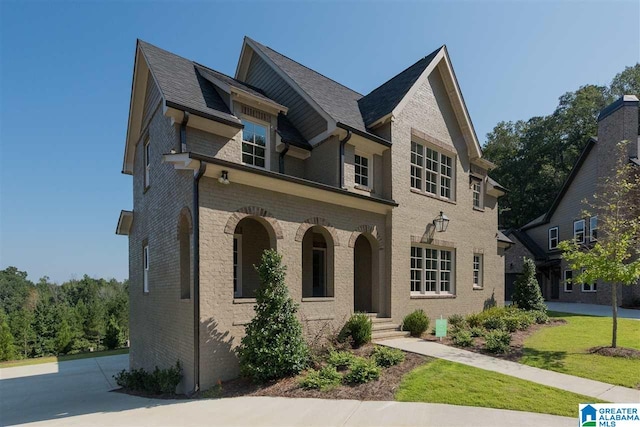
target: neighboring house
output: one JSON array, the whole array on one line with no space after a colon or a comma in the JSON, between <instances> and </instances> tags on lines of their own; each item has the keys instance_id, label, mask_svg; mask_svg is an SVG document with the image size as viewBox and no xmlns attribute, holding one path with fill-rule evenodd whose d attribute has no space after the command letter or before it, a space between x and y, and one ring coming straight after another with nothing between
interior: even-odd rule
<instances>
[{"instance_id":1,"label":"neighboring house","mask_svg":"<svg viewBox=\"0 0 640 427\"><path fill-rule=\"evenodd\" d=\"M522 271L522 260L525 256L534 259L537 266L538 278L544 298L551 301L611 304L611 286L603 283L583 284L572 284L568 280L578 274L569 268L557 248L559 241L575 239L582 244L589 245L598 239L598 215L588 217L583 215L584 210L592 210L583 202L587 200L593 202L593 198L606 178L615 174L615 166L619 152L615 146L622 141L629 141L624 159L640 167L638 156L640 142L638 109L639 102L635 96L625 95L601 111L598 118L598 137L589 140L548 212L519 229L504 232L515 244L506 255L505 272L505 299L510 299L513 292L513 282ZM617 299L622 305L632 304L640 299L640 283L632 286L621 286Z\"/></svg>"},{"instance_id":2,"label":"neighboring house","mask_svg":"<svg viewBox=\"0 0 640 427\"><path fill-rule=\"evenodd\" d=\"M133 176L133 211L122 211L116 233L129 236L131 368L151 368L182 361L185 377L180 389L186 392L237 376L239 367L234 352L253 313L258 277L254 267L264 249L277 248L287 268L286 282L308 335L339 328L354 311L372 312L378 337L388 336L411 310L424 309L431 318L481 310L486 300L504 300L504 249L511 242L497 231L497 200L504 190L486 175L492 165L483 156L445 47L440 48L364 96L251 39L245 38L234 78L141 41L137 42L123 172ZM447 231L435 232L436 224Z\"/></svg>"}]
</instances>

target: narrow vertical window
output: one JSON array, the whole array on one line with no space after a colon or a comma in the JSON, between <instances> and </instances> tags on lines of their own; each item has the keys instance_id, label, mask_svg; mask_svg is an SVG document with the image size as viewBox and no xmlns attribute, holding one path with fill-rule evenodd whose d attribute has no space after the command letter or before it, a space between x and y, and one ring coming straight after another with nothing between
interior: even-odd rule
<instances>
[{"instance_id":1,"label":"narrow vertical window","mask_svg":"<svg viewBox=\"0 0 640 427\"><path fill-rule=\"evenodd\" d=\"M150 185L150 141L151 140L147 139L144 146L144 165L145 169L144 174L144 188L147 189Z\"/></svg>"},{"instance_id":2,"label":"narrow vertical window","mask_svg":"<svg viewBox=\"0 0 640 427\"><path fill-rule=\"evenodd\" d=\"M233 283L234 297L239 299L242 295L242 262L241 264L242 256L242 234L235 234L233 240Z\"/></svg>"},{"instance_id":3,"label":"narrow vertical window","mask_svg":"<svg viewBox=\"0 0 640 427\"><path fill-rule=\"evenodd\" d=\"M483 254L474 254L473 259L473 288L483 288Z\"/></svg>"},{"instance_id":4,"label":"narrow vertical window","mask_svg":"<svg viewBox=\"0 0 640 427\"><path fill-rule=\"evenodd\" d=\"M433 194L437 194L438 172L438 153L434 150L427 148L426 177L426 183L425 192Z\"/></svg>"},{"instance_id":5,"label":"narrow vertical window","mask_svg":"<svg viewBox=\"0 0 640 427\"><path fill-rule=\"evenodd\" d=\"M438 251L435 249L425 249L425 292L437 292L438 259Z\"/></svg>"},{"instance_id":6,"label":"narrow vertical window","mask_svg":"<svg viewBox=\"0 0 640 427\"><path fill-rule=\"evenodd\" d=\"M585 220L583 219L581 220L574 221L574 238L575 242L581 244L585 242Z\"/></svg>"},{"instance_id":7,"label":"narrow vertical window","mask_svg":"<svg viewBox=\"0 0 640 427\"><path fill-rule=\"evenodd\" d=\"M558 244L558 227L553 227L548 230L548 244L549 250L552 250L557 248Z\"/></svg>"},{"instance_id":8,"label":"narrow vertical window","mask_svg":"<svg viewBox=\"0 0 640 427\"><path fill-rule=\"evenodd\" d=\"M255 123L249 121L243 120L242 123L244 127L242 131L242 162L246 164L256 166L262 168L267 168L269 163L268 148L269 147L268 142L269 140L266 126Z\"/></svg>"},{"instance_id":9,"label":"narrow vertical window","mask_svg":"<svg viewBox=\"0 0 640 427\"><path fill-rule=\"evenodd\" d=\"M563 280L564 284L564 292L572 292L573 288L573 282L572 284L573 275L573 271L571 270L564 270L564 276Z\"/></svg>"},{"instance_id":10,"label":"narrow vertical window","mask_svg":"<svg viewBox=\"0 0 640 427\"><path fill-rule=\"evenodd\" d=\"M597 241L598 235L598 220L597 216L594 216L590 218L590 242L594 242Z\"/></svg>"},{"instance_id":11,"label":"narrow vertical window","mask_svg":"<svg viewBox=\"0 0 640 427\"><path fill-rule=\"evenodd\" d=\"M369 187L370 175L370 158L356 154L355 157L355 183L365 187Z\"/></svg>"},{"instance_id":12,"label":"narrow vertical window","mask_svg":"<svg viewBox=\"0 0 640 427\"><path fill-rule=\"evenodd\" d=\"M451 251L440 250L440 293L451 293L452 289L451 283L452 265L452 255Z\"/></svg>"},{"instance_id":13,"label":"narrow vertical window","mask_svg":"<svg viewBox=\"0 0 640 427\"><path fill-rule=\"evenodd\" d=\"M451 198L451 192L452 170L452 158L442 154L441 157L441 187L440 196L447 198Z\"/></svg>"},{"instance_id":14,"label":"narrow vertical window","mask_svg":"<svg viewBox=\"0 0 640 427\"><path fill-rule=\"evenodd\" d=\"M147 243L143 248L143 292L148 294L149 290L149 247Z\"/></svg>"},{"instance_id":15,"label":"narrow vertical window","mask_svg":"<svg viewBox=\"0 0 640 427\"><path fill-rule=\"evenodd\" d=\"M411 248L411 292L421 292L422 274L423 268L422 263L423 259L422 248L413 246Z\"/></svg>"},{"instance_id":16,"label":"narrow vertical window","mask_svg":"<svg viewBox=\"0 0 640 427\"><path fill-rule=\"evenodd\" d=\"M424 147L412 141L411 146L411 187L422 191L422 184L423 180L422 175L424 164Z\"/></svg>"},{"instance_id":17,"label":"narrow vertical window","mask_svg":"<svg viewBox=\"0 0 640 427\"><path fill-rule=\"evenodd\" d=\"M477 209L482 209L481 198L482 181L473 178L472 183L473 207Z\"/></svg>"}]
</instances>

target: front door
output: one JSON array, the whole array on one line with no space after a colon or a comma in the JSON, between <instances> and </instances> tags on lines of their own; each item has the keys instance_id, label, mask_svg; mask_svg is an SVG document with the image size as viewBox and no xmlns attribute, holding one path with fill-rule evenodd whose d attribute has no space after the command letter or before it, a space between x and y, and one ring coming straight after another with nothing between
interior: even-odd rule
<instances>
[{"instance_id":1,"label":"front door","mask_svg":"<svg viewBox=\"0 0 640 427\"><path fill-rule=\"evenodd\" d=\"M560 289L559 290L560 282L560 274L559 270L553 270L551 273L551 300L555 300L559 299L559 295Z\"/></svg>"},{"instance_id":2,"label":"front door","mask_svg":"<svg viewBox=\"0 0 640 427\"><path fill-rule=\"evenodd\" d=\"M357 312L373 312L372 292L373 284L373 269L372 248L370 242L365 236L360 235L355 243L354 250L354 310Z\"/></svg>"}]
</instances>

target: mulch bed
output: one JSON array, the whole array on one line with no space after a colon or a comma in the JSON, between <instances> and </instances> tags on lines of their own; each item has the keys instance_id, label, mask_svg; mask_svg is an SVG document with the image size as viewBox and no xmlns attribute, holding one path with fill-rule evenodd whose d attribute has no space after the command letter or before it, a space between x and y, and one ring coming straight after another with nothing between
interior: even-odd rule
<instances>
[{"instance_id":1,"label":"mulch bed","mask_svg":"<svg viewBox=\"0 0 640 427\"><path fill-rule=\"evenodd\" d=\"M613 348L611 347L596 347L588 349L589 353L603 355L601 356L618 357L634 359L640 359L640 350L628 348L620 347Z\"/></svg>"},{"instance_id":2,"label":"mulch bed","mask_svg":"<svg viewBox=\"0 0 640 427\"><path fill-rule=\"evenodd\" d=\"M549 323L545 324L535 324L523 331L518 331L511 333L511 337L510 352L502 354L491 353L484 348L485 341L483 337L474 338L474 345L467 347L459 347L454 344L451 338L447 337L442 339L441 343L447 345L507 360L511 361L518 362L523 355L523 351L524 341L532 334L543 328L559 326L568 323L563 319L550 319ZM428 341L440 342L440 339L430 335L423 338Z\"/></svg>"},{"instance_id":3,"label":"mulch bed","mask_svg":"<svg viewBox=\"0 0 640 427\"><path fill-rule=\"evenodd\" d=\"M379 379L364 384L354 385L341 385L329 390L322 391L318 390L306 390L299 386L299 382L304 374L261 385L257 385L246 379L236 379L222 383L219 397L256 396L264 396L298 398L346 399L384 401L394 400L394 396L405 374L431 359L417 354L405 353L405 361L400 364L387 368L383 368ZM369 355L373 348L372 344L353 351L358 355L365 356Z\"/></svg>"}]
</instances>

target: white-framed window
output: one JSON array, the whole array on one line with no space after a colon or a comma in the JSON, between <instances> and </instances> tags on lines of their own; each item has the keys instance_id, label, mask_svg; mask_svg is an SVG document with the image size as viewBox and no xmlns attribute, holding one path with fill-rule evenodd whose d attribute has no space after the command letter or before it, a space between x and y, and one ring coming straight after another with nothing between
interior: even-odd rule
<instances>
[{"instance_id":1,"label":"white-framed window","mask_svg":"<svg viewBox=\"0 0 640 427\"><path fill-rule=\"evenodd\" d=\"M266 169L269 167L269 144L268 125L246 120L241 120L244 127L242 131L242 163Z\"/></svg>"},{"instance_id":2,"label":"white-framed window","mask_svg":"<svg viewBox=\"0 0 640 427\"><path fill-rule=\"evenodd\" d=\"M443 154L431 148L412 141L411 146L411 188L419 190L425 193L436 195L448 199L454 199L453 189L454 175L454 161L453 157Z\"/></svg>"},{"instance_id":3,"label":"white-framed window","mask_svg":"<svg viewBox=\"0 0 640 427\"><path fill-rule=\"evenodd\" d=\"M150 263L149 254L149 247L146 243L143 247L143 292L148 294L149 290L149 267Z\"/></svg>"},{"instance_id":4,"label":"white-framed window","mask_svg":"<svg viewBox=\"0 0 640 427\"><path fill-rule=\"evenodd\" d=\"M355 167L355 184L365 187L370 188L371 174L372 165L371 158L361 154L355 154L355 159L354 163Z\"/></svg>"},{"instance_id":5,"label":"white-framed window","mask_svg":"<svg viewBox=\"0 0 640 427\"><path fill-rule=\"evenodd\" d=\"M590 283L592 284L586 283L582 283L581 287L581 291L586 293L597 292L597 282L595 283ZM584 272L584 269L581 271Z\"/></svg>"},{"instance_id":6,"label":"white-framed window","mask_svg":"<svg viewBox=\"0 0 640 427\"><path fill-rule=\"evenodd\" d=\"M150 155L151 157L150 148L150 139L147 138L144 144L144 168L145 166L144 175L144 187L145 189L149 187L150 183Z\"/></svg>"},{"instance_id":7,"label":"white-framed window","mask_svg":"<svg viewBox=\"0 0 640 427\"><path fill-rule=\"evenodd\" d=\"M438 249L429 247L411 246L411 282L410 284L411 294L454 294L454 254L452 250Z\"/></svg>"},{"instance_id":8,"label":"white-framed window","mask_svg":"<svg viewBox=\"0 0 640 427\"><path fill-rule=\"evenodd\" d=\"M556 227L549 228L548 233L548 244L549 250L552 250L557 248L559 241L559 229L556 225Z\"/></svg>"},{"instance_id":9,"label":"white-framed window","mask_svg":"<svg viewBox=\"0 0 640 427\"><path fill-rule=\"evenodd\" d=\"M576 242L581 244L585 242L585 221L586 220L582 219L580 220L574 221L574 239Z\"/></svg>"},{"instance_id":10,"label":"white-framed window","mask_svg":"<svg viewBox=\"0 0 640 427\"><path fill-rule=\"evenodd\" d=\"M589 236L590 242L594 242L597 241L598 233L598 220L597 216L592 216L591 218L590 216Z\"/></svg>"},{"instance_id":11,"label":"white-framed window","mask_svg":"<svg viewBox=\"0 0 640 427\"><path fill-rule=\"evenodd\" d=\"M482 181L476 178L472 178L471 184L472 192L473 207L477 209L483 209L482 202Z\"/></svg>"},{"instance_id":12,"label":"white-framed window","mask_svg":"<svg viewBox=\"0 0 640 427\"><path fill-rule=\"evenodd\" d=\"M235 234L233 240L233 283L234 297L239 299L242 295L242 234Z\"/></svg>"},{"instance_id":13,"label":"white-framed window","mask_svg":"<svg viewBox=\"0 0 640 427\"><path fill-rule=\"evenodd\" d=\"M572 284L573 276L573 272L574 271L566 269L568 270L564 270L563 274L564 292L572 292L573 288L573 282Z\"/></svg>"},{"instance_id":14,"label":"white-framed window","mask_svg":"<svg viewBox=\"0 0 640 427\"><path fill-rule=\"evenodd\" d=\"M473 288L483 288L483 254L473 254Z\"/></svg>"}]
</instances>

